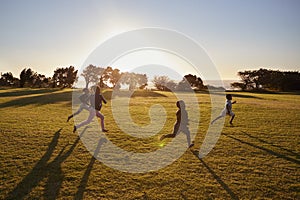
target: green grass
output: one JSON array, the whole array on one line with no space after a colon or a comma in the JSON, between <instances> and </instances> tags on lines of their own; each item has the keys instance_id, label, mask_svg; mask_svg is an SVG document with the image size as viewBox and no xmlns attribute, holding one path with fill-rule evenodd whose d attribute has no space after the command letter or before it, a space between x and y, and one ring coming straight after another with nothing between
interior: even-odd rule
<instances>
[{"instance_id":1,"label":"green grass","mask_svg":"<svg viewBox=\"0 0 300 200\"><path fill-rule=\"evenodd\" d=\"M213 150L202 160L197 159L196 150L200 148L210 121L210 103L208 94L198 94L201 120L195 140L195 147L192 151L188 150L177 160L164 168L155 171L134 174L119 171L109 167L97 160L92 156L78 137L80 133L91 134L97 126L97 120L85 129L81 128L76 134L72 133L73 122L66 123L67 116L72 113L72 90L30 89L0 89L0 161L0 199L179 199L300 199L300 99L300 95L288 94L273 94L233 93L233 97L238 103L232 106L236 116L233 127L229 126L227 117L221 136ZM106 135L109 140L127 151L147 153L162 148L158 139L163 133L169 133L172 129L175 121L176 99L172 93L156 92L136 92L130 102L130 110L132 119L137 125L144 126L150 123L148 112L150 107L155 104L163 105L167 114L167 120L161 131L157 135L146 138L138 138L124 134L116 124L111 111L111 100L103 108L106 127L109 131ZM103 93L109 100L111 92L107 91ZM79 117L86 117L87 113L83 111Z\"/></svg>"}]
</instances>

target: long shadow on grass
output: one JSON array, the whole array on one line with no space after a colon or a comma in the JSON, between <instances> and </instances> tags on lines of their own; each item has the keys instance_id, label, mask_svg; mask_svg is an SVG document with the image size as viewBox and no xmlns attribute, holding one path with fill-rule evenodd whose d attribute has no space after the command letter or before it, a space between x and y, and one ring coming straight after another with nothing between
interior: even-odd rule
<instances>
[{"instance_id":1,"label":"long shadow on grass","mask_svg":"<svg viewBox=\"0 0 300 200\"><path fill-rule=\"evenodd\" d=\"M215 172L213 169L208 166L209 165L202 160L204 159L199 158L199 152L197 151L192 151L192 152L200 161L209 172L214 178L222 187L226 192L230 195L231 199L235 199L235 200L239 199L229 187Z\"/></svg>"},{"instance_id":2,"label":"long shadow on grass","mask_svg":"<svg viewBox=\"0 0 300 200\"><path fill-rule=\"evenodd\" d=\"M48 163L48 162L56 147L58 143L59 136L62 129L59 129L54 135L50 143L46 152L33 168L30 173L25 176L22 180L8 195L6 199L23 199L45 178L47 178L45 189L45 199L55 199L57 196L61 187L64 175L61 169L61 165L70 155L80 140L80 135L76 140L70 148L64 153L63 153L67 145L61 150L59 154L52 162ZM81 135L84 133L86 129L84 129Z\"/></svg>"},{"instance_id":3,"label":"long shadow on grass","mask_svg":"<svg viewBox=\"0 0 300 200\"><path fill-rule=\"evenodd\" d=\"M0 108L13 107L18 107L30 105L42 105L56 103L60 102L69 101L71 105L72 95L72 91L66 91L64 92L54 93L50 93L42 95L36 96L23 97L17 98L7 102L0 104Z\"/></svg>"},{"instance_id":4,"label":"long shadow on grass","mask_svg":"<svg viewBox=\"0 0 300 200\"><path fill-rule=\"evenodd\" d=\"M297 157L295 158L300 158L300 154L295 152L291 150L278 145L276 145L270 142L264 140L252 135L248 134L247 132L241 131L241 132L250 138L256 139L258 141L272 146L287 152L292 155L295 156Z\"/></svg>"},{"instance_id":5,"label":"long shadow on grass","mask_svg":"<svg viewBox=\"0 0 300 200\"><path fill-rule=\"evenodd\" d=\"M102 145L108 141L104 138L101 138L99 141L93 156L92 156L90 161L84 174L82 178L79 186L74 198L75 200L79 200L83 199L84 192L91 172L94 164L96 160L96 158L100 151Z\"/></svg>"},{"instance_id":6,"label":"long shadow on grass","mask_svg":"<svg viewBox=\"0 0 300 200\"><path fill-rule=\"evenodd\" d=\"M5 89L3 90L8 90L8 92L2 92L0 93L0 97L12 97L21 96L37 94L51 93L54 92L61 90L62 89L53 88L53 89L48 88L36 89L26 88L24 89L17 89L14 91L10 91L13 89Z\"/></svg>"},{"instance_id":7,"label":"long shadow on grass","mask_svg":"<svg viewBox=\"0 0 300 200\"><path fill-rule=\"evenodd\" d=\"M224 133L222 134L225 135L225 136L235 140L243 144L246 144L252 147L259 149L268 153L269 154L274 156L278 158L284 159L286 160L297 164L300 165L300 161L289 157L285 155L281 154L267 148L259 146L255 144L248 142L245 141L240 139Z\"/></svg>"}]
</instances>

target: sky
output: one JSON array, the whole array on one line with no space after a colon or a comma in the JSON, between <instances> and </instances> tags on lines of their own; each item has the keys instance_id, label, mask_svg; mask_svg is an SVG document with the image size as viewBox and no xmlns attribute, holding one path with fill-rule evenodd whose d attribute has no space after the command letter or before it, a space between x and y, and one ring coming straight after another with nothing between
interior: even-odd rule
<instances>
[{"instance_id":1,"label":"sky","mask_svg":"<svg viewBox=\"0 0 300 200\"><path fill-rule=\"evenodd\" d=\"M12 72L14 76L19 77L19 73L23 68L28 67L39 73L51 76L57 67L75 66L79 70L92 52L101 44L114 36L125 32L148 27L155 27L177 31L191 38L202 47L215 65L222 79L238 80L237 72L250 69L258 69L262 67L270 69L289 70L300 70L300 1L296 0L215 0L208 1L194 0L185 1L167 0L121 0L117 1L111 0L39 0L0 0L0 73Z\"/></svg>"}]
</instances>

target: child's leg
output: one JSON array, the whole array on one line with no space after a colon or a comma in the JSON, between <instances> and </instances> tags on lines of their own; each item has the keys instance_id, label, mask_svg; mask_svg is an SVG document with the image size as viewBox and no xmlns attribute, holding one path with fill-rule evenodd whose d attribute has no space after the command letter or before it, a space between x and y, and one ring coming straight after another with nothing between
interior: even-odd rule
<instances>
[{"instance_id":1,"label":"child's leg","mask_svg":"<svg viewBox=\"0 0 300 200\"><path fill-rule=\"evenodd\" d=\"M106 131L106 129L104 127L104 115L102 114L98 111L96 111L96 116L100 118L101 122L101 125L102 131Z\"/></svg>"},{"instance_id":2,"label":"child's leg","mask_svg":"<svg viewBox=\"0 0 300 200\"><path fill-rule=\"evenodd\" d=\"M68 117L67 122L72 118L80 113L84 108L82 105L82 103L79 108L76 112L69 116Z\"/></svg>"},{"instance_id":3,"label":"child's leg","mask_svg":"<svg viewBox=\"0 0 300 200\"><path fill-rule=\"evenodd\" d=\"M168 134L164 135L159 139L162 140L166 138L174 138L176 135L178 133L180 124L178 123L177 122L174 126L173 133L172 134Z\"/></svg>"},{"instance_id":4,"label":"child's leg","mask_svg":"<svg viewBox=\"0 0 300 200\"><path fill-rule=\"evenodd\" d=\"M223 109L219 116L212 121L211 124L212 124L219 119L226 116L227 110L225 109Z\"/></svg>"},{"instance_id":5,"label":"child's leg","mask_svg":"<svg viewBox=\"0 0 300 200\"><path fill-rule=\"evenodd\" d=\"M166 138L175 138L176 136L176 134L172 134L174 133L170 134L162 135L160 139L161 141L165 139Z\"/></svg>"},{"instance_id":6,"label":"child's leg","mask_svg":"<svg viewBox=\"0 0 300 200\"><path fill-rule=\"evenodd\" d=\"M173 132L174 133L165 135L165 138L174 138L177 134L179 132L180 124L179 123L175 123L173 130Z\"/></svg>"},{"instance_id":7,"label":"child's leg","mask_svg":"<svg viewBox=\"0 0 300 200\"><path fill-rule=\"evenodd\" d=\"M91 108L88 119L80 123L79 125L75 126L76 128L77 129L81 127L90 123L93 119L95 115L95 111L92 109Z\"/></svg>"},{"instance_id":8,"label":"child's leg","mask_svg":"<svg viewBox=\"0 0 300 200\"><path fill-rule=\"evenodd\" d=\"M187 139L188 147L191 147L195 145L191 143L190 132L188 128L189 127L185 127L183 131L184 132L185 132Z\"/></svg>"},{"instance_id":9,"label":"child's leg","mask_svg":"<svg viewBox=\"0 0 300 200\"><path fill-rule=\"evenodd\" d=\"M212 121L211 124L212 124L219 119L223 117L223 115L221 115L219 116Z\"/></svg>"},{"instance_id":10,"label":"child's leg","mask_svg":"<svg viewBox=\"0 0 300 200\"><path fill-rule=\"evenodd\" d=\"M78 110L74 113L73 112L73 117L79 114L83 109L83 107L81 105Z\"/></svg>"},{"instance_id":11,"label":"child's leg","mask_svg":"<svg viewBox=\"0 0 300 200\"><path fill-rule=\"evenodd\" d=\"M90 107L86 104L81 104L79 109L73 114L73 116L78 115L81 111L82 113L83 108L84 109L88 111L90 110Z\"/></svg>"},{"instance_id":12,"label":"child's leg","mask_svg":"<svg viewBox=\"0 0 300 200\"><path fill-rule=\"evenodd\" d=\"M232 112L231 121L230 119L230 123L231 125L234 118L235 118L235 114L233 113Z\"/></svg>"},{"instance_id":13,"label":"child's leg","mask_svg":"<svg viewBox=\"0 0 300 200\"><path fill-rule=\"evenodd\" d=\"M178 133L180 125L180 123L175 123L173 130L173 134L176 135Z\"/></svg>"},{"instance_id":14,"label":"child's leg","mask_svg":"<svg viewBox=\"0 0 300 200\"><path fill-rule=\"evenodd\" d=\"M175 138L176 136L176 134L172 134L174 133L170 134L163 135L163 138Z\"/></svg>"}]
</instances>

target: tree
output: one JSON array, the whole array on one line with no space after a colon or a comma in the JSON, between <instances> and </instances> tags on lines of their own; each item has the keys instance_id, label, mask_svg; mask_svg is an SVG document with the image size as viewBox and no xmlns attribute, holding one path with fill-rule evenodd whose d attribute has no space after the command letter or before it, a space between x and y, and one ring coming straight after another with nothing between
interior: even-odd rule
<instances>
[{"instance_id":1,"label":"tree","mask_svg":"<svg viewBox=\"0 0 300 200\"><path fill-rule=\"evenodd\" d=\"M119 69L113 69L112 67L108 66L104 71L102 75L100 81L100 85L101 83L102 87L110 87L108 86L112 85L111 88L118 90L121 88L121 81L120 81L122 74L121 74Z\"/></svg>"},{"instance_id":2,"label":"tree","mask_svg":"<svg viewBox=\"0 0 300 200\"><path fill-rule=\"evenodd\" d=\"M109 86L108 86L110 82L109 79L110 81L112 71L113 71L112 67L108 66L109 67L106 67L102 73L101 73L99 85L102 88L109 88Z\"/></svg>"},{"instance_id":3,"label":"tree","mask_svg":"<svg viewBox=\"0 0 300 200\"><path fill-rule=\"evenodd\" d=\"M67 70L66 85L67 87L71 88L76 80L77 80L77 74L78 70L77 69L76 71L74 66L70 66L70 67L65 70Z\"/></svg>"},{"instance_id":4,"label":"tree","mask_svg":"<svg viewBox=\"0 0 300 200\"><path fill-rule=\"evenodd\" d=\"M173 81L168 78L170 77L164 76L155 76L153 80L154 85L158 90L163 91L170 91L175 89L177 84Z\"/></svg>"},{"instance_id":5,"label":"tree","mask_svg":"<svg viewBox=\"0 0 300 200\"><path fill-rule=\"evenodd\" d=\"M1 86L12 86L14 83L14 78L11 72L6 72L8 73L1 74L0 83Z\"/></svg>"},{"instance_id":6,"label":"tree","mask_svg":"<svg viewBox=\"0 0 300 200\"><path fill-rule=\"evenodd\" d=\"M119 89L121 88L121 84L126 85L128 85L131 90L138 88L136 87L140 87L142 88L146 87L148 79L147 78L146 74L138 74L127 72L121 73L119 69L115 68L115 69L109 66L105 68L97 67L93 65L88 65L83 71L81 75L85 78L86 83L86 87L88 87L90 83L98 83L101 88L107 88L110 86L115 89Z\"/></svg>"},{"instance_id":7,"label":"tree","mask_svg":"<svg viewBox=\"0 0 300 200\"><path fill-rule=\"evenodd\" d=\"M61 88L69 87L69 88L73 86L74 83L77 79L77 70L72 66L64 68L57 68L54 72L54 74L52 78L53 83L52 87L63 87Z\"/></svg>"},{"instance_id":8,"label":"tree","mask_svg":"<svg viewBox=\"0 0 300 200\"><path fill-rule=\"evenodd\" d=\"M31 76L33 77L32 86L33 87L44 88L49 87L50 81L51 83L51 78L49 77L47 77L44 75L36 73L35 73Z\"/></svg>"},{"instance_id":9,"label":"tree","mask_svg":"<svg viewBox=\"0 0 300 200\"><path fill-rule=\"evenodd\" d=\"M32 80L33 78L32 83L32 87L42 87L42 83L44 78L45 78L45 75L41 75L41 74L34 73L32 76Z\"/></svg>"},{"instance_id":10,"label":"tree","mask_svg":"<svg viewBox=\"0 0 300 200\"><path fill-rule=\"evenodd\" d=\"M245 85L244 88L248 90L251 90L255 88L254 84L253 79L252 71L246 71L242 72L238 72L238 75L241 77L242 81L244 84Z\"/></svg>"},{"instance_id":11,"label":"tree","mask_svg":"<svg viewBox=\"0 0 300 200\"><path fill-rule=\"evenodd\" d=\"M112 70L113 71L111 67L106 67L108 68L102 68L98 69L101 71L97 73L99 74L98 85L102 88L109 88L109 86L108 86L111 75Z\"/></svg>"},{"instance_id":12,"label":"tree","mask_svg":"<svg viewBox=\"0 0 300 200\"><path fill-rule=\"evenodd\" d=\"M195 88L199 90L203 89L204 87L203 82L201 78L196 76L197 75L187 74L189 75L185 75L184 78L190 85L190 86Z\"/></svg>"},{"instance_id":13,"label":"tree","mask_svg":"<svg viewBox=\"0 0 300 200\"><path fill-rule=\"evenodd\" d=\"M26 80L26 75L25 77L26 72L26 68L22 70L20 74L20 87L23 88L25 84Z\"/></svg>"},{"instance_id":14,"label":"tree","mask_svg":"<svg viewBox=\"0 0 300 200\"><path fill-rule=\"evenodd\" d=\"M177 86L177 90L182 91L188 91L192 90L190 83L188 82L186 78L183 78L183 80L179 82Z\"/></svg>"},{"instance_id":15,"label":"tree","mask_svg":"<svg viewBox=\"0 0 300 200\"><path fill-rule=\"evenodd\" d=\"M51 87L52 79L51 77L47 77L49 78L45 78L43 81L44 88L45 87Z\"/></svg>"},{"instance_id":16,"label":"tree","mask_svg":"<svg viewBox=\"0 0 300 200\"><path fill-rule=\"evenodd\" d=\"M120 74L122 75L121 76L118 82L123 85L128 85L128 89L131 90L133 90L137 88L144 89L147 85L148 79L146 75L147 74L139 74L131 72L124 72Z\"/></svg>"},{"instance_id":17,"label":"tree","mask_svg":"<svg viewBox=\"0 0 300 200\"><path fill-rule=\"evenodd\" d=\"M283 91L296 90L300 90L300 73L297 71L293 72L287 71L283 72L278 70L277 71L271 70L269 70L261 68L262 69L249 71L238 72L238 74L241 78L242 79L242 83L236 82L232 83L231 86L236 88L240 88L243 90L272 90Z\"/></svg>"},{"instance_id":18,"label":"tree","mask_svg":"<svg viewBox=\"0 0 300 200\"><path fill-rule=\"evenodd\" d=\"M38 88L45 87L49 87L50 81L51 83L51 79L49 76L48 79L45 75L39 74L36 72L35 72L29 68L27 69L25 68L21 71L20 76L20 80L16 80L15 78L15 85L19 85L21 87L40 87Z\"/></svg>"},{"instance_id":19,"label":"tree","mask_svg":"<svg viewBox=\"0 0 300 200\"><path fill-rule=\"evenodd\" d=\"M21 71L20 76L20 86L21 88L26 87L31 87L33 84L34 76L33 78L34 72L35 71L33 71L29 68L27 69L25 68Z\"/></svg>"},{"instance_id":20,"label":"tree","mask_svg":"<svg viewBox=\"0 0 300 200\"><path fill-rule=\"evenodd\" d=\"M246 90L246 86L245 83L239 82L234 82L230 84L232 88L235 88L243 90L243 91Z\"/></svg>"},{"instance_id":21,"label":"tree","mask_svg":"<svg viewBox=\"0 0 300 200\"><path fill-rule=\"evenodd\" d=\"M296 71L290 71L286 72L283 72L282 77L282 88L281 86L282 91L299 90L300 90L300 73Z\"/></svg>"},{"instance_id":22,"label":"tree","mask_svg":"<svg viewBox=\"0 0 300 200\"><path fill-rule=\"evenodd\" d=\"M176 90L178 84L173 81L174 80L170 80L166 83L165 87L166 85L166 90L168 91L172 91Z\"/></svg>"},{"instance_id":23,"label":"tree","mask_svg":"<svg viewBox=\"0 0 300 200\"><path fill-rule=\"evenodd\" d=\"M148 78L146 74L135 74L137 80L137 84L139 88L140 89L144 89L148 84Z\"/></svg>"},{"instance_id":24,"label":"tree","mask_svg":"<svg viewBox=\"0 0 300 200\"><path fill-rule=\"evenodd\" d=\"M109 75L110 77L109 82L113 85L112 87L117 89L116 86L121 77L120 70L118 69L112 69L114 70L110 70ZM118 85L117 87L119 87Z\"/></svg>"},{"instance_id":25,"label":"tree","mask_svg":"<svg viewBox=\"0 0 300 200\"><path fill-rule=\"evenodd\" d=\"M130 90L134 90L136 88L137 84L137 80L134 73L126 72L124 72L124 74L123 72L120 80L121 84L126 85L128 85L128 89Z\"/></svg>"},{"instance_id":26,"label":"tree","mask_svg":"<svg viewBox=\"0 0 300 200\"><path fill-rule=\"evenodd\" d=\"M96 66L90 64L90 65L85 68L81 74L81 76L83 76L85 80L86 84L86 88L87 88L90 86L88 85L93 83L96 84L99 82L101 76L105 69L100 67L96 67Z\"/></svg>"}]
</instances>

